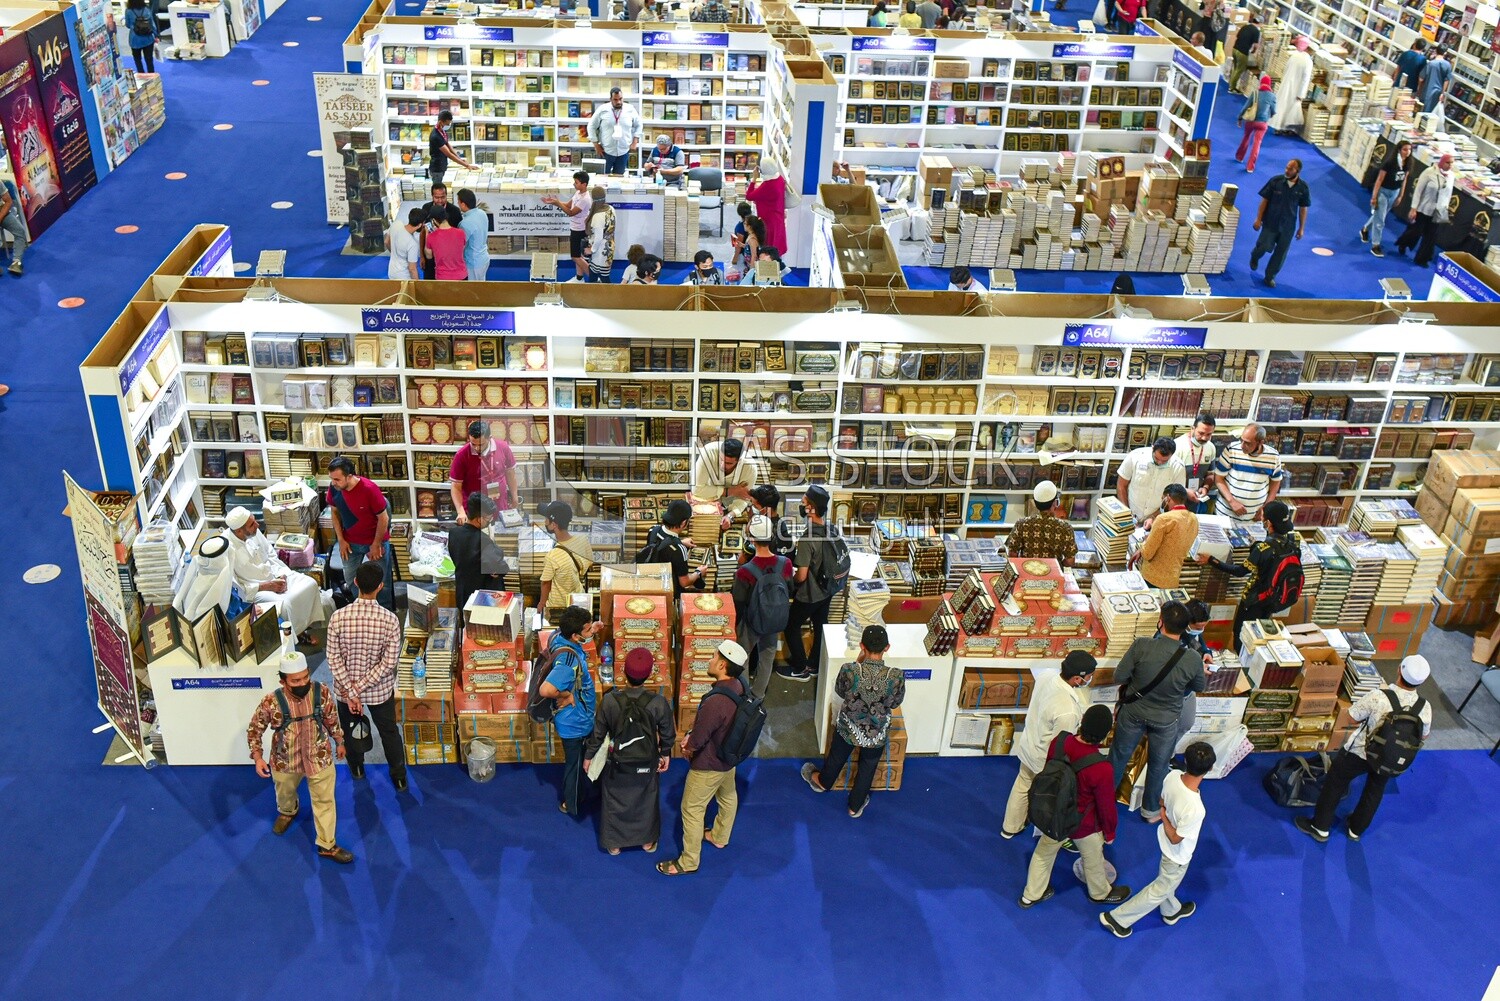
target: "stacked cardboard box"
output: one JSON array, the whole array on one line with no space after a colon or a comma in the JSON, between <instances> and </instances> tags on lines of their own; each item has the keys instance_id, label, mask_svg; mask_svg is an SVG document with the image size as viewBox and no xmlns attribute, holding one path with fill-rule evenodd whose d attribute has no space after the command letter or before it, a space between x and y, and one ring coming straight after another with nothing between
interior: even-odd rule
<instances>
[{"instance_id":1,"label":"stacked cardboard box","mask_svg":"<svg viewBox=\"0 0 1500 1001\"><path fill-rule=\"evenodd\" d=\"M1490 543L1500 528L1500 451L1466 450L1434 451L1415 509L1428 527L1444 536L1450 547L1438 585L1443 598L1437 613L1437 626L1484 625L1490 622L1500 590L1500 555Z\"/></svg>"}]
</instances>

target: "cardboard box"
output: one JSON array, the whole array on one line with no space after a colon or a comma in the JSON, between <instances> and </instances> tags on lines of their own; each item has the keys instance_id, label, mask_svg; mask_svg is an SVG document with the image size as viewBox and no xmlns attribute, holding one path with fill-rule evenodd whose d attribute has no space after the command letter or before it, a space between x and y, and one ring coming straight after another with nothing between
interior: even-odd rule
<instances>
[{"instance_id":1,"label":"cardboard box","mask_svg":"<svg viewBox=\"0 0 1500 1001\"><path fill-rule=\"evenodd\" d=\"M1440 532L1445 524L1449 514L1449 501L1452 497L1445 499L1427 489L1423 489L1418 493L1415 504L1415 508L1425 524L1435 531Z\"/></svg>"},{"instance_id":2,"label":"cardboard box","mask_svg":"<svg viewBox=\"0 0 1500 1001\"><path fill-rule=\"evenodd\" d=\"M488 694L460 691L454 693L454 712L459 715L480 714L490 714L495 711Z\"/></svg>"},{"instance_id":3,"label":"cardboard box","mask_svg":"<svg viewBox=\"0 0 1500 1001\"><path fill-rule=\"evenodd\" d=\"M967 59L938 57L934 60L933 77L941 79L968 79L970 72L970 64Z\"/></svg>"},{"instance_id":4,"label":"cardboard box","mask_svg":"<svg viewBox=\"0 0 1500 1001\"><path fill-rule=\"evenodd\" d=\"M1430 493L1445 504L1449 503L1460 488L1500 487L1500 452L1477 450L1442 450L1432 453L1424 480L1422 494Z\"/></svg>"},{"instance_id":5,"label":"cardboard box","mask_svg":"<svg viewBox=\"0 0 1500 1001\"><path fill-rule=\"evenodd\" d=\"M447 763L457 763L457 751L452 739L452 727L449 723L403 723L402 734L409 765Z\"/></svg>"},{"instance_id":6,"label":"cardboard box","mask_svg":"<svg viewBox=\"0 0 1500 1001\"><path fill-rule=\"evenodd\" d=\"M819 184L819 201L834 213L838 224L855 228L877 226L881 224L880 207L873 190L867 186L859 184Z\"/></svg>"},{"instance_id":7,"label":"cardboard box","mask_svg":"<svg viewBox=\"0 0 1500 1001\"><path fill-rule=\"evenodd\" d=\"M534 737L528 742L527 761L534 763L562 763L565 758L565 752L561 741L552 728L548 727L545 735L541 737Z\"/></svg>"},{"instance_id":8,"label":"cardboard box","mask_svg":"<svg viewBox=\"0 0 1500 1001\"><path fill-rule=\"evenodd\" d=\"M1304 661L1300 691L1308 695L1330 695L1338 692L1344 673L1344 665L1342 656L1328 646L1319 648L1307 648L1303 650Z\"/></svg>"},{"instance_id":9,"label":"cardboard box","mask_svg":"<svg viewBox=\"0 0 1500 1001\"><path fill-rule=\"evenodd\" d=\"M400 722L404 724L427 723L441 723L453 720L454 711L451 703L452 697L450 693L429 691L427 695L421 699L405 696L400 696Z\"/></svg>"},{"instance_id":10,"label":"cardboard box","mask_svg":"<svg viewBox=\"0 0 1500 1001\"><path fill-rule=\"evenodd\" d=\"M953 177L953 166L946 156L938 155L923 155L919 157L918 175L926 188L951 188Z\"/></svg>"},{"instance_id":11,"label":"cardboard box","mask_svg":"<svg viewBox=\"0 0 1500 1001\"><path fill-rule=\"evenodd\" d=\"M1326 745L1326 734L1319 732L1317 733L1300 733L1283 737L1278 750L1301 753L1323 751Z\"/></svg>"},{"instance_id":12,"label":"cardboard box","mask_svg":"<svg viewBox=\"0 0 1500 1001\"><path fill-rule=\"evenodd\" d=\"M904 764L882 765L877 768L871 791L895 791L900 789ZM844 767L833 786L834 790L846 790L851 787L854 763L852 762Z\"/></svg>"},{"instance_id":13,"label":"cardboard box","mask_svg":"<svg viewBox=\"0 0 1500 1001\"><path fill-rule=\"evenodd\" d=\"M1404 631L1420 633L1431 623L1434 607L1430 601L1413 604L1391 605L1381 605L1373 606L1365 622L1365 631L1369 633L1382 633Z\"/></svg>"},{"instance_id":14,"label":"cardboard box","mask_svg":"<svg viewBox=\"0 0 1500 1001\"><path fill-rule=\"evenodd\" d=\"M1028 670L966 670L958 703L960 708L1027 708L1034 686L1033 674Z\"/></svg>"},{"instance_id":15,"label":"cardboard box","mask_svg":"<svg viewBox=\"0 0 1500 1001\"><path fill-rule=\"evenodd\" d=\"M1296 706L1296 716L1301 717L1308 717L1335 716L1339 710L1337 693L1312 693L1304 692L1299 694Z\"/></svg>"},{"instance_id":16,"label":"cardboard box","mask_svg":"<svg viewBox=\"0 0 1500 1001\"><path fill-rule=\"evenodd\" d=\"M1459 550L1450 550L1445 560L1443 570L1457 580L1493 580L1500 579L1500 554L1466 554Z\"/></svg>"},{"instance_id":17,"label":"cardboard box","mask_svg":"<svg viewBox=\"0 0 1500 1001\"><path fill-rule=\"evenodd\" d=\"M496 762L516 763L529 760L528 749L532 741L528 716L518 713L467 715L459 719L457 729L460 744L464 745L466 757L468 743L476 737L484 737L494 741L497 747Z\"/></svg>"},{"instance_id":18,"label":"cardboard box","mask_svg":"<svg viewBox=\"0 0 1500 1001\"><path fill-rule=\"evenodd\" d=\"M893 598L887 603L883 615L883 621L887 624L925 624L929 622L945 600L952 597L952 592L942 595L918 598L914 597Z\"/></svg>"},{"instance_id":19,"label":"cardboard box","mask_svg":"<svg viewBox=\"0 0 1500 1001\"><path fill-rule=\"evenodd\" d=\"M1488 488L1461 488L1455 494L1450 507L1450 517L1470 533L1488 536L1500 535L1500 489Z\"/></svg>"},{"instance_id":20,"label":"cardboard box","mask_svg":"<svg viewBox=\"0 0 1500 1001\"><path fill-rule=\"evenodd\" d=\"M1382 633L1368 635L1375 649L1373 660L1398 662L1410 654L1417 652L1420 642L1420 637L1409 633Z\"/></svg>"}]
</instances>

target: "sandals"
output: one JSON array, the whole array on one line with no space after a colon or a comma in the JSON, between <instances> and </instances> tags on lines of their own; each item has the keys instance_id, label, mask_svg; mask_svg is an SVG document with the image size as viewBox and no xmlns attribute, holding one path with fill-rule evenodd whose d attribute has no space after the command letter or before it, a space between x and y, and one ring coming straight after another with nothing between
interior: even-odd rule
<instances>
[{"instance_id":1,"label":"sandals","mask_svg":"<svg viewBox=\"0 0 1500 1001\"><path fill-rule=\"evenodd\" d=\"M619 856L621 853L621 849L617 848L606 849L608 855L613 856Z\"/></svg>"},{"instance_id":2,"label":"sandals","mask_svg":"<svg viewBox=\"0 0 1500 1001\"><path fill-rule=\"evenodd\" d=\"M657 843L652 843L642 846L642 851L648 854L655 853L658 847Z\"/></svg>"},{"instance_id":3,"label":"sandals","mask_svg":"<svg viewBox=\"0 0 1500 1001\"><path fill-rule=\"evenodd\" d=\"M722 845L714 841L705 834L703 841L717 849L722 850L728 846Z\"/></svg>"},{"instance_id":4,"label":"sandals","mask_svg":"<svg viewBox=\"0 0 1500 1001\"><path fill-rule=\"evenodd\" d=\"M676 860L657 863L655 868L659 873L669 876L677 876L693 874L696 870L691 871L682 869L678 864Z\"/></svg>"}]
</instances>

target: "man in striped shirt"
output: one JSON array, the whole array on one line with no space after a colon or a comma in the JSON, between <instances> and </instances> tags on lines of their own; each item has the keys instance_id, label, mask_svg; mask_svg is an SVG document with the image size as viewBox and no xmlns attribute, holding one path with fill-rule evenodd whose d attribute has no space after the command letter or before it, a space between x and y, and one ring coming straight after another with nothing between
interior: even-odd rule
<instances>
[{"instance_id":1,"label":"man in striped shirt","mask_svg":"<svg viewBox=\"0 0 1500 1001\"><path fill-rule=\"evenodd\" d=\"M1284 475L1281 458L1275 449L1265 444L1266 432L1261 425L1252 423L1243 428L1239 440L1226 446L1213 467L1221 501L1226 509L1222 512L1238 522L1258 521L1263 507L1278 495Z\"/></svg>"},{"instance_id":2,"label":"man in striped shirt","mask_svg":"<svg viewBox=\"0 0 1500 1001\"><path fill-rule=\"evenodd\" d=\"M358 567L354 578L360 593L358 600L334 613L329 621L326 654L335 682L339 717L344 733L351 778L363 778L363 751L354 749L349 738L353 725L368 709L379 733L395 790L407 789L405 749L395 716L395 689L398 655L402 640L400 624L395 614L378 604L377 597L384 586L384 568L376 562L365 562Z\"/></svg>"}]
</instances>

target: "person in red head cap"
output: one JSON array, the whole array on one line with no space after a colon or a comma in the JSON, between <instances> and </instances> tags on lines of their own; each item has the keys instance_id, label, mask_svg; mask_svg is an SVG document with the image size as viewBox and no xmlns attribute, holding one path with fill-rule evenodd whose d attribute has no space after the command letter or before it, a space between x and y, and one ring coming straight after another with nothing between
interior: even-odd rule
<instances>
[{"instance_id":1,"label":"person in red head cap","mask_svg":"<svg viewBox=\"0 0 1500 1001\"><path fill-rule=\"evenodd\" d=\"M614 688L600 700L593 733L586 743L584 769L591 777L602 778L602 805L598 844L610 855L618 855L624 847L641 847L648 853L655 851L660 837L661 818L658 774L667 771L675 729L670 703L654 688L646 688L646 682L665 672L659 671L652 651L639 647L626 651L622 667L628 686ZM607 756L601 771L596 771L599 755Z\"/></svg>"}]
</instances>

